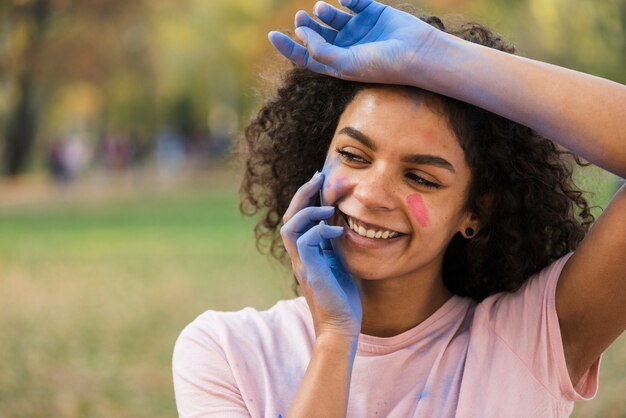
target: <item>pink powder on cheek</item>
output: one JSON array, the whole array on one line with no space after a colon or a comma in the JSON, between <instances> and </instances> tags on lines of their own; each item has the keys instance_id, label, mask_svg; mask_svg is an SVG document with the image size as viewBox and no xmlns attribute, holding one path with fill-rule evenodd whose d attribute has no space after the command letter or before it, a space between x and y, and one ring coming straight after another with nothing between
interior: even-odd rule
<instances>
[{"instance_id":1,"label":"pink powder on cheek","mask_svg":"<svg viewBox=\"0 0 626 418\"><path fill-rule=\"evenodd\" d=\"M421 226L426 228L429 224L429 216L428 211L419 193L415 193L410 195L406 198L410 211L413 216L419 224Z\"/></svg>"}]
</instances>

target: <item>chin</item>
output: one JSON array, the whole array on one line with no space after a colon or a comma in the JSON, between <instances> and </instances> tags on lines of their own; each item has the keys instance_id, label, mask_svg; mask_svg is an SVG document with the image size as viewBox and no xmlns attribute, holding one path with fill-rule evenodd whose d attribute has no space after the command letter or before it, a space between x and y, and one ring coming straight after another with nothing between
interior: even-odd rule
<instances>
[{"instance_id":1,"label":"chin","mask_svg":"<svg viewBox=\"0 0 626 418\"><path fill-rule=\"evenodd\" d=\"M388 269L383 269L380 263L373 263L371 259L365 260L365 262L351 258L345 258L344 261L348 270L353 277L365 280L382 280L390 277Z\"/></svg>"}]
</instances>

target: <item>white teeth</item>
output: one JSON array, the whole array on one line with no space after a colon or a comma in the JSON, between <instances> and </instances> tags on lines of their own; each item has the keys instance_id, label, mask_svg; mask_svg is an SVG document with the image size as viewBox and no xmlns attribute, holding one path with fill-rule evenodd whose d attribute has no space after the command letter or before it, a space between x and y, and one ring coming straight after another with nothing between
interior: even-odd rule
<instances>
[{"instance_id":1,"label":"white teeth","mask_svg":"<svg viewBox=\"0 0 626 418\"><path fill-rule=\"evenodd\" d=\"M385 239L397 237L400 233L393 231L383 231L370 229L366 229L362 226L358 225L352 218L348 217L348 224L351 229L360 235L364 237L381 239Z\"/></svg>"}]
</instances>

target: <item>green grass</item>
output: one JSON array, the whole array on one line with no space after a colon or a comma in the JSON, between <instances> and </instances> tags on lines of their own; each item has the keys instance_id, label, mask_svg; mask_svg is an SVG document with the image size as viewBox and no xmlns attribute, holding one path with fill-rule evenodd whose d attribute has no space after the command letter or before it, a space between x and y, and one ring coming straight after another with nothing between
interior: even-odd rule
<instances>
[{"instance_id":1,"label":"green grass","mask_svg":"<svg viewBox=\"0 0 626 418\"><path fill-rule=\"evenodd\" d=\"M233 188L222 188L202 190L187 189L163 196L149 194L108 202L62 202L5 208L0 211L0 377L0 417L158 417L175 416L171 374L171 353L175 339L185 325L205 309L238 309L248 305L265 308L281 297L288 296L289 279L287 274L272 265L254 250L251 222L240 218Z\"/></svg>"},{"instance_id":2,"label":"green grass","mask_svg":"<svg viewBox=\"0 0 626 418\"><path fill-rule=\"evenodd\" d=\"M144 192L138 195L123 195L112 200L59 198L47 201L0 206L0 417L170 417L176 415L171 380L171 354L175 339L186 324L206 309L239 309L245 306L269 307L278 299L289 296L290 275L256 252L252 232L253 222L239 216L234 180L221 185L209 184L183 187L166 193ZM577 409L576 417L621 417L626 409L622 399L625 392L626 339L622 338L606 355L603 364L600 392L596 400ZM607 200L609 193L601 191L597 198ZM596 190L611 190L605 184Z\"/></svg>"}]
</instances>

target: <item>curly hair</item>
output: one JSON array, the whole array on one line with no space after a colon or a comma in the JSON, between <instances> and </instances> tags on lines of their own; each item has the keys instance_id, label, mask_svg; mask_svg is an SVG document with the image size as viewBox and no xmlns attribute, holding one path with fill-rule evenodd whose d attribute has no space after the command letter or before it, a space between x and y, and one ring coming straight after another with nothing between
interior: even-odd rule
<instances>
[{"instance_id":1,"label":"curly hair","mask_svg":"<svg viewBox=\"0 0 626 418\"><path fill-rule=\"evenodd\" d=\"M479 217L481 229L470 241L457 232L447 247L443 263L443 282L452 293L479 301L494 293L517 290L530 276L558 258L577 248L594 220L588 203L572 180L573 163L586 166L578 157L527 127L467 103L413 87L401 86L423 97L430 107L442 112L459 141L472 174L465 206ZM240 209L244 215L261 215L255 230L257 247L284 262L288 261L279 233L283 215L297 189L322 167L340 116L358 92L376 85L341 80L292 67L284 76L282 83L273 96L268 98L246 128L240 147L245 163L245 172L240 190L241 198ZM419 18L438 29L466 40L513 54L516 49L500 36L481 24L458 17L444 19L420 13Z\"/></svg>"}]
</instances>

